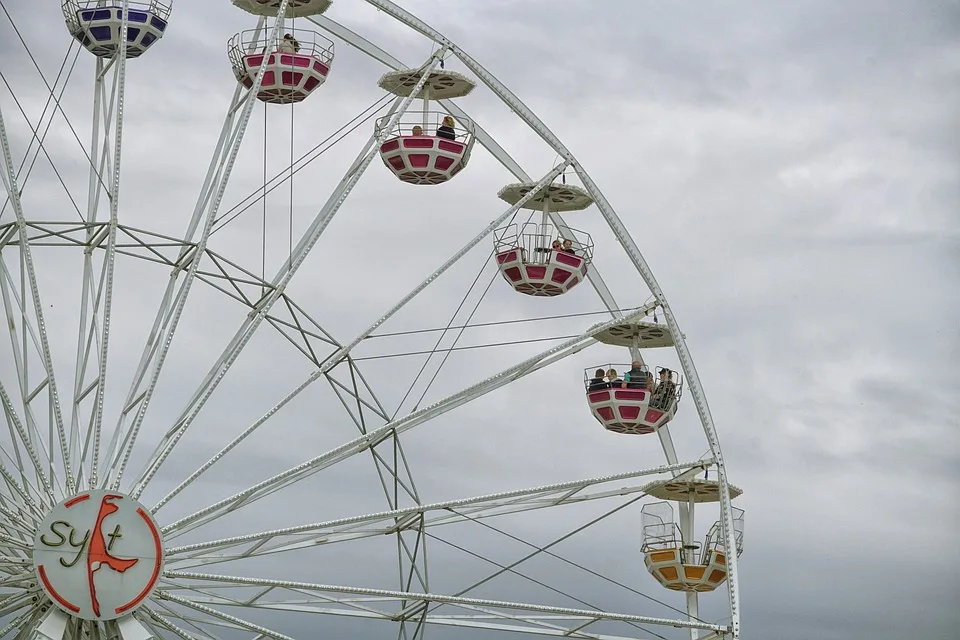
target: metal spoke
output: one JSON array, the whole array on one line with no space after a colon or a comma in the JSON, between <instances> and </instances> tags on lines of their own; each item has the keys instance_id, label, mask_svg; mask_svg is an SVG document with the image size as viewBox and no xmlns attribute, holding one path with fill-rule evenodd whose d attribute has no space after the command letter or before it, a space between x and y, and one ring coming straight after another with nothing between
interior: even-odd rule
<instances>
[{"instance_id":1,"label":"metal spoke","mask_svg":"<svg viewBox=\"0 0 960 640\"><path fill-rule=\"evenodd\" d=\"M121 10L121 31L123 35L116 56L107 63L97 57L94 75L93 125L91 139L86 220L86 244L88 248L84 253L74 389L70 428L70 448L78 457L77 482L82 483L85 471L84 464L89 457L89 485L96 486L98 481L108 347L112 316L113 289L119 224L119 197L127 62L126 29L128 17L128 0L124 0ZM107 198L108 220L105 226L91 226L97 223L102 193ZM95 246L102 246L105 253L99 275L95 280L94 250ZM92 395L83 437L80 421L84 401ZM104 184L103 175L111 174L109 185ZM92 354L96 356L93 367L89 367Z\"/></svg>"},{"instance_id":2,"label":"metal spoke","mask_svg":"<svg viewBox=\"0 0 960 640\"><path fill-rule=\"evenodd\" d=\"M36 330L40 345L41 356L46 377L44 383L49 393L49 404L53 414L53 421L50 428L57 432L64 469L64 473L67 493L72 492L73 484L70 456L67 449L67 442L54 373L52 360L40 293L30 243L23 243L20 248L22 265L26 272L36 325ZM18 226L22 234L26 223L21 202L20 193L16 180L2 109L0 109L0 145L3 155L5 170L2 174L2 181L11 199ZM53 468L50 464L50 476L53 477Z\"/></svg>"},{"instance_id":3,"label":"metal spoke","mask_svg":"<svg viewBox=\"0 0 960 640\"><path fill-rule=\"evenodd\" d=\"M702 460L623 473L475 497L414 506L382 512L204 542L169 548L167 552L168 566L179 565L186 561L201 563L232 560L270 554L360 538L380 536L407 529L420 520L429 528L567 505L641 494L643 485L618 486L588 493L587 489L638 478L675 472L699 472L712 466ZM238 548L232 555L223 555L227 551Z\"/></svg>"},{"instance_id":4,"label":"metal spoke","mask_svg":"<svg viewBox=\"0 0 960 640\"><path fill-rule=\"evenodd\" d=\"M602 621L635 623L701 629L711 631L727 631L726 627L714 624L635 615L586 610L535 604L460 597L437 594L406 592L335 585L325 585L312 583L175 571L165 571L165 577L176 580L259 587L271 587L276 590L294 590L304 592L334 593L375 597L385 601L409 601L428 604L441 604L483 611L492 617L505 617L494 610L504 610L512 612L528 612L534 615L529 619L535 622L537 614L553 616L580 623ZM203 606L164 591L161 597L198 609ZM305 604L301 607L281 607L280 610L293 611L308 611L311 605ZM223 597L218 604L228 605L233 601ZM392 613L383 619L396 620L398 614ZM244 606L251 607L256 603L247 599ZM192 589L198 588L189 582L182 586ZM271 608L267 600L263 608ZM466 623L469 618L460 620ZM429 616L427 622L432 622Z\"/></svg>"}]
</instances>

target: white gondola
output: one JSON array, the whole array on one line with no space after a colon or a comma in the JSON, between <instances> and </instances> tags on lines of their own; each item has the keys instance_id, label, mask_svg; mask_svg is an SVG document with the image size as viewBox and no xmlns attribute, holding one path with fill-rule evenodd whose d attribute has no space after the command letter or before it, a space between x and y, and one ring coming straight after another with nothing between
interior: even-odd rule
<instances>
[{"instance_id":1,"label":"white gondola","mask_svg":"<svg viewBox=\"0 0 960 640\"><path fill-rule=\"evenodd\" d=\"M62 5L65 20L69 31L85 48L98 57L113 57L124 38L121 30L123 22L123 3L119 0L107 5L101 0L63 0ZM165 34L173 2L156 0L130 0L128 4L126 43L126 54L128 58L140 57Z\"/></svg>"},{"instance_id":2,"label":"white gondola","mask_svg":"<svg viewBox=\"0 0 960 640\"><path fill-rule=\"evenodd\" d=\"M250 90L253 86L262 65L266 67L257 98L265 103L285 104L303 101L326 81L334 58L334 43L316 31L304 29L288 29L278 42L269 42L269 30L245 30L232 37L228 44L228 53L234 74L238 81Z\"/></svg>"},{"instance_id":3,"label":"white gondola","mask_svg":"<svg viewBox=\"0 0 960 640\"><path fill-rule=\"evenodd\" d=\"M588 403L592 414L607 430L617 433L633 435L643 435L653 433L671 421L676 414L677 404L682 393L682 378L679 373L660 367L655 368L656 376L644 364L639 368L645 376L638 380L636 374L629 381L617 378L615 382L606 379L607 371L616 371L618 375L632 369L631 365L617 364L603 364L584 370L584 381ZM605 373L599 380L595 373L601 370Z\"/></svg>"},{"instance_id":4,"label":"white gondola","mask_svg":"<svg viewBox=\"0 0 960 640\"><path fill-rule=\"evenodd\" d=\"M518 292L537 297L552 297L564 294L585 279L592 259L594 246L591 237L585 232L567 228L562 233L551 225L538 225L533 222L522 225L509 225L495 231L495 245L497 265L503 277ZM571 241L568 249L563 246L563 240Z\"/></svg>"},{"instance_id":5,"label":"white gondola","mask_svg":"<svg viewBox=\"0 0 960 640\"><path fill-rule=\"evenodd\" d=\"M645 505L642 511L642 551L644 555L644 563L648 571L661 585L670 590L688 592L710 592L722 585L727 579L729 551L724 544L719 521L713 523L702 545L694 540L689 531L685 536L675 521L671 504L665 501ZM743 549L744 510L732 506L736 548L735 553L739 557ZM731 498L741 494L739 489L731 486ZM709 502L718 500L714 491L714 498L705 500L694 500L691 502ZM687 502L687 497L679 496L680 501ZM704 484L702 479L695 484Z\"/></svg>"},{"instance_id":6,"label":"white gondola","mask_svg":"<svg viewBox=\"0 0 960 640\"><path fill-rule=\"evenodd\" d=\"M466 117L455 118L449 114L430 110L430 100L450 100L466 96L474 89L475 83L466 76L452 71L434 70L424 77L424 71L417 69L402 69L384 74L377 83L380 88L399 97L421 99L422 107L419 112L410 112L392 127L379 150L384 164L403 182L419 185L435 185L447 182L467 166L474 143L474 123ZM391 119L385 116L376 122L376 132L381 138ZM414 96L414 91L419 84L420 89Z\"/></svg>"},{"instance_id":7,"label":"white gondola","mask_svg":"<svg viewBox=\"0 0 960 640\"><path fill-rule=\"evenodd\" d=\"M555 297L565 293L584 280L593 257L593 242L588 233L568 228L557 228L549 223L549 213L583 210L594 201L584 189L572 185L551 184L544 187L520 208L540 211L542 215L540 224L529 223L521 225L510 224L495 231L494 240L497 266L505 280L519 293L540 297ZM535 183L519 183L508 185L499 191L498 196L513 206L537 187Z\"/></svg>"},{"instance_id":8,"label":"white gondola","mask_svg":"<svg viewBox=\"0 0 960 640\"><path fill-rule=\"evenodd\" d=\"M429 112L424 116L418 113L402 119L392 129L380 147L380 155L383 162L401 181L419 185L434 185L447 182L467 166L474 143L474 123L465 117L453 120L452 132L446 137L439 131L447 115L439 112ZM387 116L378 120L376 124L376 133L380 136L391 118Z\"/></svg>"}]
</instances>

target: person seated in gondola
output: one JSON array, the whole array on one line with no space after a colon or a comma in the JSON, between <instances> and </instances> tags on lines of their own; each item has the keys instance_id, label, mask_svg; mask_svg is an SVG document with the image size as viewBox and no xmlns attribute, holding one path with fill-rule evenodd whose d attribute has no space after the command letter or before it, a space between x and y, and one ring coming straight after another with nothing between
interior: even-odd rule
<instances>
[{"instance_id":1,"label":"person seated in gondola","mask_svg":"<svg viewBox=\"0 0 960 640\"><path fill-rule=\"evenodd\" d=\"M591 392L601 390L608 388L604 378L605 374L604 370L601 368L595 370L594 377L589 380L588 387L588 391Z\"/></svg>"},{"instance_id":2,"label":"person seated in gondola","mask_svg":"<svg viewBox=\"0 0 960 640\"><path fill-rule=\"evenodd\" d=\"M443 119L440 128L439 126L436 133L437 137L443 138L451 140L456 140L456 133L454 127L454 121L452 117L446 114Z\"/></svg>"},{"instance_id":3,"label":"person seated in gondola","mask_svg":"<svg viewBox=\"0 0 960 640\"><path fill-rule=\"evenodd\" d=\"M568 239L564 239L560 251L564 252L569 254L576 255L575 251L572 247L572 240Z\"/></svg>"},{"instance_id":4,"label":"person seated in gondola","mask_svg":"<svg viewBox=\"0 0 960 640\"><path fill-rule=\"evenodd\" d=\"M422 136L423 134L423 130L421 126L417 125L415 125L412 129L412 135L415 136Z\"/></svg>"},{"instance_id":5,"label":"person seated in gondola","mask_svg":"<svg viewBox=\"0 0 960 640\"><path fill-rule=\"evenodd\" d=\"M674 398L676 390L676 384L672 379L672 371L665 368L660 370L660 379L652 398L651 404L657 408L665 410L669 407Z\"/></svg>"},{"instance_id":6,"label":"person seated in gondola","mask_svg":"<svg viewBox=\"0 0 960 640\"><path fill-rule=\"evenodd\" d=\"M279 48L280 51L286 53L298 53L300 49L300 44L291 34L287 33L283 37L280 43Z\"/></svg>"},{"instance_id":7,"label":"person seated in gondola","mask_svg":"<svg viewBox=\"0 0 960 640\"><path fill-rule=\"evenodd\" d=\"M606 371L607 387L610 388L619 388L623 385L623 380L619 378L617 371L613 368Z\"/></svg>"},{"instance_id":8,"label":"person seated in gondola","mask_svg":"<svg viewBox=\"0 0 960 640\"><path fill-rule=\"evenodd\" d=\"M550 263L553 252L561 250L561 244L560 240L554 240L552 243L550 248L539 246L535 247L534 251L536 255L536 261L539 263Z\"/></svg>"},{"instance_id":9,"label":"person seated in gondola","mask_svg":"<svg viewBox=\"0 0 960 640\"><path fill-rule=\"evenodd\" d=\"M637 389L648 389L648 385L647 378L648 372L639 360L634 360L631 364L631 369L625 373L622 388Z\"/></svg>"}]
</instances>

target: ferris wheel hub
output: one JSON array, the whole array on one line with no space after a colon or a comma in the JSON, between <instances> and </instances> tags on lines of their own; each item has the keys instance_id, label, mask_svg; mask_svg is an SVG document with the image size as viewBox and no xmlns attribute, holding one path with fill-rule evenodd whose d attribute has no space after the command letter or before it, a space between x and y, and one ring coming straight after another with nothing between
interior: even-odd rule
<instances>
[{"instance_id":1,"label":"ferris wheel hub","mask_svg":"<svg viewBox=\"0 0 960 640\"><path fill-rule=\"evenodd\" d=\"M153 593L161 574L164 558L164 549L158 525L144 506L134 499L121 493L101 490L92 490L75 495L55 506L42 521L35 536L33 557L34 567L40 586L51 601L65 614L88 621L114 621L133 612Z\"/></svg>"}]
</instances>

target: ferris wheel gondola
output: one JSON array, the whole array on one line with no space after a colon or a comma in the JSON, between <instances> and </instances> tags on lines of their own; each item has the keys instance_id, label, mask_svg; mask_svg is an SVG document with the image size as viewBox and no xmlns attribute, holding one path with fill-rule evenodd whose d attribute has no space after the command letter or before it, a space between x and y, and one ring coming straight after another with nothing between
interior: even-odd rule
<instances>
[{"instance_id":1,"label":"ferris wheel gondola","mask_svg":"<svg viewBox=\"0 0 960 640\"><path fill-rule=\"evenodd\" d=\"M550 221L550 214L584 210L593 204L593 199L586 190L573 185L551 184L539 189L535 183L518 183L505 186L498 194L501 199L514 205L526 198L522 208L541 212L540 224L527 223L520 225L512 224L497 230L494 237L496 263L503 277L517 292L538 297L554 297L566 293L586 278L593 255L593 243L589 234L569 228L563 229L564 237L560 237L558 230Z\"/></svg>"},{"instance_id":2,"label":"ferris wheel gondola","mask_svg":"<svg viewBox=\"0 0 960 640\"><path fill-rule=\"evenodd\" d=\"M253 87L261 67L265 67L257 98L263 102L275 104L289 104L303 101L326 81L334 58L334 42L313 29L286 29L283 36L274 40L270 36L270 31L265 29L247 30L234 35L228 43L228 53L234 74L238 81L249 90Z\"/></svg>"},{"instance_id":3,"label":"ferris wheel gondola","mask_svg":"<svg viewBox=\"0 0 960 640\"><path fill-rule=\"evenodd\" d=\"M386 116L377 121L375 130L378 138L384 138L379 149L381 160L402 182L418 185L435 185L447 182L466 167L475 141L473 121L463 116L456 119L447 113L430 110L431 101L461 98L474 91L475 83L464 75L451 71L431 70L425 74L422 69L404 69L384 74L378 83L382 89L400 97L422 99L422 110L399 119Z\"/></svg>"},{"instance_id":4,"label":"ferris wheel gondola","mask_svg":"<svg viewBox=\"0 0 960 640\"><path fill-rule=\"evenodd\" d=\"M113 57L122 42L126 41L126 57L135 59L144 53L162 37L166 30L172 7L172 1L150 0L128 0L126 17L124 14L124 1L105 2L101 0L63 0L62 8L69 32L88 50L98 57L107 58ZM127 24L125 38L122 30Z\"/></svg>"}]
</instances>

